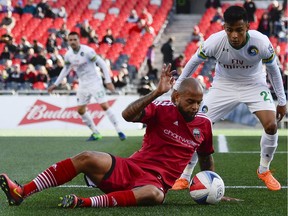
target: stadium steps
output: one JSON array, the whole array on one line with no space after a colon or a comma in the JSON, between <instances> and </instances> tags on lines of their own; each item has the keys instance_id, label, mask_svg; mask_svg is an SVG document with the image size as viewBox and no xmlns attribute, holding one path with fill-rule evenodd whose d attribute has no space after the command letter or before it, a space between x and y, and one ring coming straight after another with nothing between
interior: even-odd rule
<instances>
[{"instance_id":1,"label":"stadium steps","mask_svg":"<svg viewBox=\"0 0 288 216\"><path fill-rule=\"evenodd\" d=\"M178 57L178 55L184 52L185 48L186 45L190 42L193 26L197 24L201 18L201 15L187 14L175 14L170 20L159 41L156 45L155 54L155 67L159 70L159 72L162 67L163 61L163 56L160 50L162 45L170 38L168 37L174 37L175 39L173 46L175 50L174 53L174 58Z\"/></svg>"}]
</instances>

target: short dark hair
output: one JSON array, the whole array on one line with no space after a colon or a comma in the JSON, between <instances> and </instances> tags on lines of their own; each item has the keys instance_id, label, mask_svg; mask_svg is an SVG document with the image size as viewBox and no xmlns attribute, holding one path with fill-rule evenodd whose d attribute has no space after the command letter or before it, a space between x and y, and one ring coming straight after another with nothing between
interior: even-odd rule
<instances>
[{"instance_id":1,"label":"short dark hair","mask_svg":"<svg viewBox=\"0 0 288 216\"><path fill-rule=\"evenodd\" d=\"M236 22L240 20L243 20L244 22L248 22L248 17L247 12L244 7L238 6L230 6L224 13L224 22L230 24Z\"/></svg>"},{"instance_id":2,"label":"short dark hair","mask_svg":"<svg viewBox=\"0 0 288 216\"><path fill-rule=\"evenodd\" d=\"M71 32L67 35L69 36L73 35L71 36L75 35L79 37L78 38L80 37L78 33L74 31Z\"/></svg>"}]
</instances>

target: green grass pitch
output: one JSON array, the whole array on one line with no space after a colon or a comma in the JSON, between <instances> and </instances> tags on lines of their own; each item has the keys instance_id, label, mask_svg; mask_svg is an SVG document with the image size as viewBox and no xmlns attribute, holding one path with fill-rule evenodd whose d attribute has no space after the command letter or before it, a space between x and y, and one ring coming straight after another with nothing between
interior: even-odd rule
<instances>
[{"instance_id":1,"label":"green grass pitch","mask_svg":"<svg viewBox=\"0 0 288 216\"><path fill-rule=\"evenodd\" d=\"M242 202L221 202L216 205L198 205L191 199L188 190L180 191L169 191L164 204L160 206L144 207L89 208L79 209L64 209L57 207L60 196L73 193L80 196L94 196L102 193L100 190L84 187L83 175L77 177L62 187L53 188L34 195L28 198L19 206L8 206L4 193L0 190L0 215L7 216L30 215L51 215L55 216L60 215L122 215L178 215L241 215L261 216L265 215L278 216L287 216L287 131L280 133L278 150L271 165L271 170L275 171L275 176L283 186L282 190L274 192L267 190L264 185L256 176L256 172L259 162L259 144L260 136L242 134L238 131L227 133L224 131L228 143L229 153L222 153L218 151L217 135L223 133L218 131L214 135L215 152L214 156L216 171L224 180L226 188L225 195L242 199ZM22 184L26 183L32 179L38 174L54 163L85 150L90 150L103 151L124 157L128 156L141 147L142 136L129 136L126 141L120 142L117 137L107 136L100 141L87 143L84 136L74 137L76 136L4 136L0 134L0 173L7 173L11 179L16 180ZM194 173L198 172L199 168L197 167Z\"/></svg>"}]
</instances>

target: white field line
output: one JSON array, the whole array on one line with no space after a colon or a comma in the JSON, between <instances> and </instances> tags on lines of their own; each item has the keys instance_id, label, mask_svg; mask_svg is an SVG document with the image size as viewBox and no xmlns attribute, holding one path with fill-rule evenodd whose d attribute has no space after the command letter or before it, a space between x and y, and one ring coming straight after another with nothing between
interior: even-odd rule
<instances>
[{"instance_id":1,"label":"white field line","mask_svg":"<svg viewBox=\"0 0 288 216\"><path fill-rule=\"evenodd\" d=\"M219 134L218 137L218 152L222 153L226 153L229 152L227 142L225 135L221 134Z\"/></svg>"},{"instance_id":2,"label":"white field line","mask_svg":"<svg viewBox=\"0 0 288 216\"><path fill-rule=\"evenodd\" d=\"M267 189L267 187L265 186L225 186L225 188L234 189ZM57 187L64 188L89 188L88 186L84 185L62 185ZM282 184L282 188L287 190L288 186L283 186Z\"/></svg>"},{"instance_id":3,"label":"white field line","mask_svg":"<svg viewBox=\"0 0 288 216\"><path fill-rule=\"evenodd\" d=\"M237 154L260 154L260 151L234 151L232 152L214 152L217 153L222 153ZM275 154L288 154L288 151L276 151Z\"/></svg>"}]
</instances>

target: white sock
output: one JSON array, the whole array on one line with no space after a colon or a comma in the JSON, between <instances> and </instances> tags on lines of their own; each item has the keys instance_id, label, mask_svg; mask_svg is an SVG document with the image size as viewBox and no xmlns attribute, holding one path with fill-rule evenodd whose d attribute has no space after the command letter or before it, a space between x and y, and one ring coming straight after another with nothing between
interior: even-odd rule
<instances>
[{"instance_id":1,"label":"white sock","mask_svg":"<svg viewBox=\"0 0 288 216\"><path fill-rule=\"evenodd\" d=\"M86 112L82 115L81 115L83 123L87 125L93 133L99 133L99 132L96 127L94 123L92 118L88 112Z\"/></svg>"},{"instance_id":2,"label":"white sock","mask_svg":"<svg viewBox=\"0 0 288 216\"><path fill-rule=\"evenodd\" d=\"M259 170L259 173L262 173L267 171L268 169L269 171L270 164L273 159L275 151L276 151L278 144L278 132L277 132L273 135L266 134L265 130L262 134L261 141L260 140L261 154Z\"/></svg>"},{"instance_id":3,"label":"white sock","mask_svg":"<svg viewBox=\"0 0 288 216\"><path fill-rule=\"evenodd\" d=\"M121 132L121 131L118 126L118 123L114 114L111 110L110 107L107 111L106 109L106 113L109 119L114 126L116 130L118 133Z\"/></svg>"},{"instance_id":4,"label":"white sock","mask_svg":"<svg viewBox=\"0 0 288 216\"><path fill-rule=\"evenodd\" d=\"M187 179L188 182L190 182L191 178L191 176L196 165L198 161L198 156L196 152L195 152L192 157L190 161L185 168L180 178L184 178Z\"/></svg>"}]
</instances>

